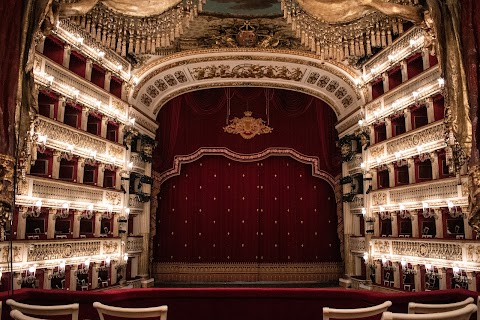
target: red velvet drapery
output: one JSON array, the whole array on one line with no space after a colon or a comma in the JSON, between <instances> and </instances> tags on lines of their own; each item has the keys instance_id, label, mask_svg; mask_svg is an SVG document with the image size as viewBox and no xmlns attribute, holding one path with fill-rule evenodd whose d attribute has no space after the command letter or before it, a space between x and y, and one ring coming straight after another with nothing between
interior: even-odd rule
<instances>
[{"instance_id":1,"label":"red velvet drapery","mask_svg":"<svg viewBox=\"0 0 480 320\"><path fill-rule=\"evenodd\" d=\"M159 204L157 232L158 238L155 257L158 262L254 262L263 263L286 262L313 262L340 261L339 240L336 231L336 211L335 196L328 182L320 178L312 177L310 165L306 165L288 157L271 157L257 162L240 162L231 160L221 156L205 156L195 162L182 166L181 174L168 180L162 185Z\"/></svg>"},{"instance_id":2,"label":"red velvet drapery","mask_svg":"<svg viewBox=\"0 0 480 320\"><path fill-rule=\"evenodd\" d=\"M253 88L229 88L230 91L222 88L197 91L188 93L171 100L161 109L157 118L160 127L157 133L158 146L154 158L153 169L161 173L173 167L173 158L177 155L188 155L202 148L221 147L226 148L238 153L249 154L259 152L272 147L286 147L294 149L304 155L320 157L320 168L335 176L340 172L340 160L335 145L337 134L334 126L336 119L334 112L326 103L313 97L301 93L275 89ZM227 124L227 114L230 121L235 117L242 118L246 110L253 111L253 118L263 118L273 129L272 133L260 135L248 140L244 139L238 135L225 133L223 129ZM270 97L268 110L266 97ZM230 108L226 107L230 96Z\"/></svg>"}]
</instances>

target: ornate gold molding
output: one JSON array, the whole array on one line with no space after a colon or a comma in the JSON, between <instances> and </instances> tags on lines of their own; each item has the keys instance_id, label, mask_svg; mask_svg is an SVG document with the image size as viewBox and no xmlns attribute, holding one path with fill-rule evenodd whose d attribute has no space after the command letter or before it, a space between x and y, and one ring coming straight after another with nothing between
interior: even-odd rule
<instances>
[{"instance_id":1,"label":"ornate gold molding","mask_svg":"<svg viewBox=\"0 0 480 320\"><path fill-rule=\"evenodd\" d=\"M0 241L3 241L4 237L3 235L4 231L4 227L7 222L12 219L12 209L14 205L14 175L15 159L8 155L0 154Z\"/></svg>"}]
</instances>

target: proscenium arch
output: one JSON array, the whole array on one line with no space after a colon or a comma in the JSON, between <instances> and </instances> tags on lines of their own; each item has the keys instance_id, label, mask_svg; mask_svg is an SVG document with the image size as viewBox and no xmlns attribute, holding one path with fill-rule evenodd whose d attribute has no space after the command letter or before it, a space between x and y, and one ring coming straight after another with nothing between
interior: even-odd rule
<instances>
[{"instance_id":1,"label":"proscenium arch","mask_svg":"<svg viewBox=\"0 0 480 320\"><path fill-rule=\"evenodd\" d=\"M224 49L188 51L151 61L137 71L138 84L130 94L130 102L154 120L161 108L170 100L185 93L203 89L219 87L235 87L239 86L279 88L301 92L318 98L326 102L334 111L339 120L356 110L365 103L366 92L355 85L355 80L359 75L358 71L339 63L319 60L314 54L285 50L265 50L241 48L234 49Z\"/></svg>"}]
</instances>

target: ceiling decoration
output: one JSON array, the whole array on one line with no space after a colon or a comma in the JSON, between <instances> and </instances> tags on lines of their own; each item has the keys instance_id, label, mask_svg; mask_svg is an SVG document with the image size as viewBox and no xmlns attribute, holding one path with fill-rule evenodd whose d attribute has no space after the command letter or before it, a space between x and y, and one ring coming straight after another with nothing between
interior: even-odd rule
<instances>
[{"instance_id":1,"label":"ceiling decoration","mask_svg":"<svg viewBox=\"0 0 480 320\"><path fill-rule=\"evenodd\" d=\"M248 19L256 17L280 17L282 14L280 3L278 0L261 0L263 1L255 0L208 0L203 8L203 14L226 17L242 17Z\"/></svg>"}]
</instances>

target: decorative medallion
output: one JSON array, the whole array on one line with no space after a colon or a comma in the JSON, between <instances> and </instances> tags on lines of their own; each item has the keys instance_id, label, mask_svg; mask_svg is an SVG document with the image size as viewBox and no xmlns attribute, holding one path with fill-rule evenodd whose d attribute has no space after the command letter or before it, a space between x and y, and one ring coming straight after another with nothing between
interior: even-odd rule
<instances>
[{"instance_id":1,"label":"decorative medallion","mask_svg":"<svg viewBox=\"0 0 480 320\"><path fill-rule=\"evenodd\" d=\"M236 38L237 41L240 46L250 47L254 46L257 42L258 38L254 27L250 25L250 24L249 20L245 21L243 26L239 28L239 32L237 33Z\"/></svg>"},{"instance_id":2,"label":"decorative medallion","mask_svg":"<svg viewBox=\"0 0 480 320\"><path fill-rule=\"evenodd\" d=\"M227 126L223 128L225 132L235 134L239 134L245 139L250 139L257 135L264 134L272 132L273 128L265 125L265 121L260 118L252 118L252 111L245 111L244 114L245 116L241 118L236 117L232 120L230 120L231 123Z\"/></svg>"}]
</instances>

